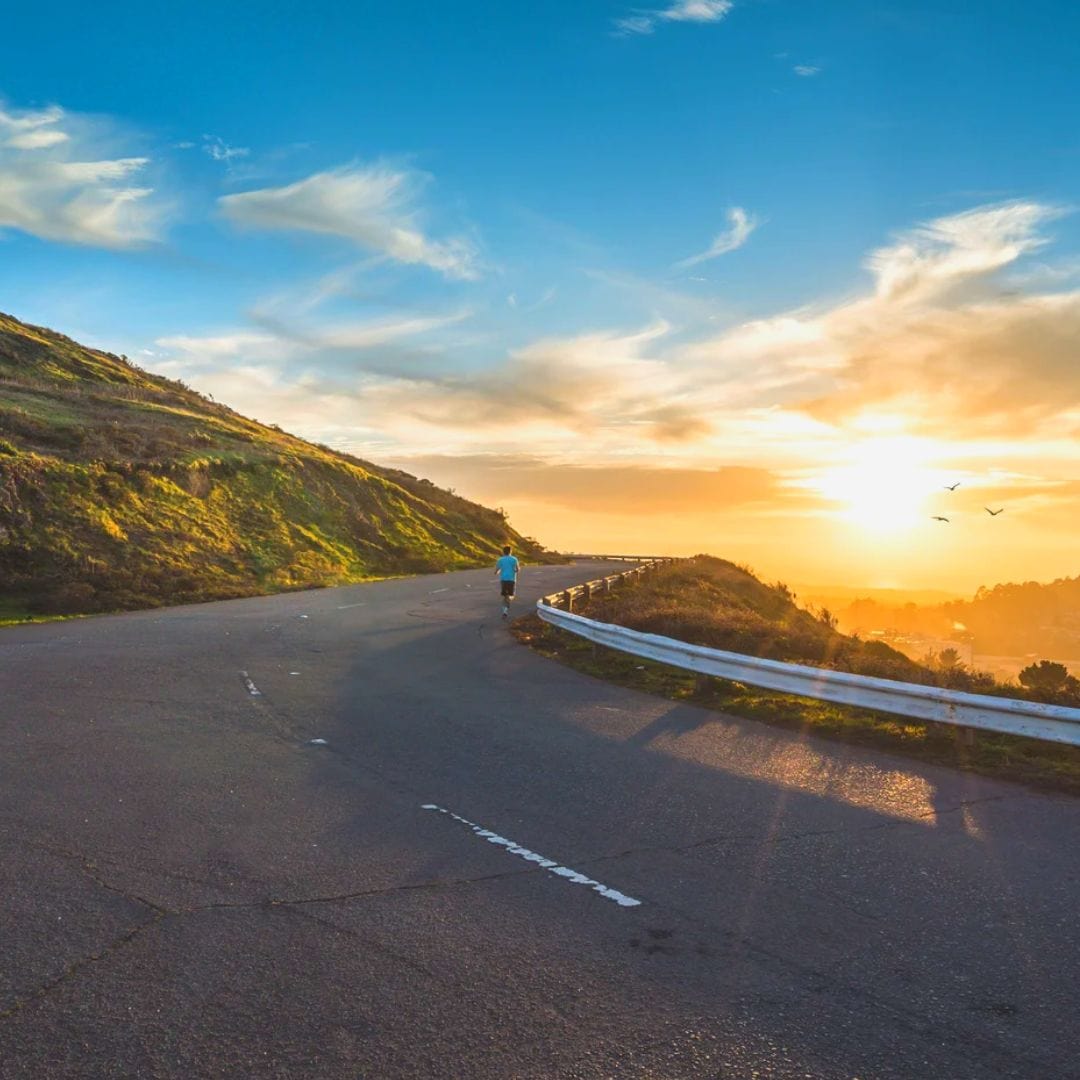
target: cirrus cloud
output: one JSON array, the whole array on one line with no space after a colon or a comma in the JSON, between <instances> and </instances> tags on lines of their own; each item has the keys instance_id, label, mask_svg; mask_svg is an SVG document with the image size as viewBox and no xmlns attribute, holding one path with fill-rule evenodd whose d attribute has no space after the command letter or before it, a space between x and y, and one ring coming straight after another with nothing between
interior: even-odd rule
<instances>
[{"instance_id":1,"label":"cirrus cloud","mask_svg":"<svg viewBox=\"0 0 1080 1080\"><path fill-rule=\"evenodd\" d=\"M683 358L713 384L730 377L742 390L744 403L779 405L841 427L870 415L898 417L907 429L950 441L996 433L1014 437L1059 419L1063 425L1080 405L1080 372L1075 361L1075 344L1080 338L1080 290L1026 294L1002 287L998 273L1049 243L1042 227L1062 215L1060 208L1032 201L1016 201L973 209L933 220L898 235L893 242L872 252L866 264L872 275L873 291L827 308L798 310L740 326L685 348Z\"/></svg>"},{"instance_id":2,"label":"cirrus cloud","mask_svg":"<svg viewBox=\"0 0 1080 1080\"><path fill-rule=\"evenodd\" d=\"M18 230L46 240L107 248L127 248L143 245L157 238L163 211L152 201L153 189L139 180L150 163L148 157L104 157L116 140L107 122L93 121L55 106L39 111L0 109L0 227Z\"/></svg>"},{"instance_id":3,"label":"cirrus cloud","mask_svg":"<svg viewBox=\"0 0 1080 1080\"><path fill-rule=\"evenodd\" d=\"M736 206L728 210L727 215L729 226L728 230L716 236L707 250L682 260L676 264L676 268L689 268L733 251L743 246L751 234L759 226L759 221L741 207Z\"/></svg>"},{"instance_id":4,"label":"cirrus cloud","mask_svg":"<svg viewBox=\"0 0 1080 1080\"><path fill-rule=\"evenodd\" d=\"M476 252L470 241L459 237L438 241L426 236L420 227L416 201L417 190L423 179L420 174L380 165L365 167L351 165L317 173L287 186L243 192L222 197L218 204L233 223L251 228L302 231L338 237L400 263L426 266L450 278L472 280L479 276Z\"/></svg>"},{"instance_id":5,"label":"cirrus cloud","mask_svg":"<svg viewBox=\"0 0 1080 1080\"><path fill-rule=\"evenodd\" d=\"M646 35L654 32L658 24L666 22L692 22L705 23L721 21L734 7L732 0L676 0L665 8L641 11L615 20L616 33L621 36L634 35Z\"/></svg>"}]
</instances>

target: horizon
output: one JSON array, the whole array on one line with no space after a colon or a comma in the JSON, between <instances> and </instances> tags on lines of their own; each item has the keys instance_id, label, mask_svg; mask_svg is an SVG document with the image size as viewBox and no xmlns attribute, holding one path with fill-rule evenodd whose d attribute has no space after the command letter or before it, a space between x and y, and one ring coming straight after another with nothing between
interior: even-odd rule
<instances>
[{"instance_id":1,"label":"horizon","mask_svg":"<svg viewBox=\"0 0 1080 1080\"><path fill-rule=\"evenodd\" d=\"M980 585L1080 575L1073 536L1080 521L1080 222L1074 211L1079 145L1071 130L1080 10L1058 0L967 13L962 4L841 2L822 13L790 1L551 4L538 16L488 2L434 15L417 4L331 6L315 21L281 12L257 18L196 3L169 18L123 3L105 12L22 10L9 16L12 40L49 40L53 63L15 55L0 78L0 308L189 384L246 415L380 464L405 469L508 513L515 528L554 549L720 555L770 578L968 596Z\"/></svg>"}]
</instances>

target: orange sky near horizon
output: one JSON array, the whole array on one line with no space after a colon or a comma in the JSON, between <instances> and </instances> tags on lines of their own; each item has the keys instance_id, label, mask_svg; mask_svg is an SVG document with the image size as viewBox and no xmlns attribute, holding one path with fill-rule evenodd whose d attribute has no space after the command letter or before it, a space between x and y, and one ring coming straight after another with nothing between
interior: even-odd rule
<instances>
[{"instance_id":1,"label":"orange sky near horizon","mask_svg":"<svg viewBox=\"0 0 1080 1080\"><path fill-rule=\"evenodd\" d=\"M916 470L908 489L900 482L863 483L861 469L818 478L828 494L818 494L816 477L780 496L750 492L754 477L724 484L721 474L642 470L640 476L614 471L614 492L602 469L506 467L492 471L467 460L425 459L397 463L487 505L502 506L516 530L554 549L571 552L686 556L704 552L745 564L766 580L879 589L937 589L968 597L980 586L1008 581L1047 580L1080 574L1074 527L1047 528L1041 512L1023 500L1006 504L1001 514L991 518L984 507L1001 508L1003 485L968 475L954 492L944 489L962 474ZM735 488L731 503L719 506L718 488ZM933 520L933 515L949 516L948 523Z\"/></svg>"}]
</instances>

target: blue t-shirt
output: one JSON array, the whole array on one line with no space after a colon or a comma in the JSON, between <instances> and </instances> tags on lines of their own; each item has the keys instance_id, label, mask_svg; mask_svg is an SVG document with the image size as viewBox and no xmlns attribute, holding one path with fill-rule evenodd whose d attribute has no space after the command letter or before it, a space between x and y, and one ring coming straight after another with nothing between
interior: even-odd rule
<instances>
[{"instance_id":1,"label":"blue t-shirt","mask_svg":"<svg viewBox=\"0 0 1080 1080\"><path fill-rule=\"evenodd\" d=\"M519 563L516 557L509 555L503 555L497 561L496 566L502 581L515 581L519 570Z\"/></svg>"}]
</instances>

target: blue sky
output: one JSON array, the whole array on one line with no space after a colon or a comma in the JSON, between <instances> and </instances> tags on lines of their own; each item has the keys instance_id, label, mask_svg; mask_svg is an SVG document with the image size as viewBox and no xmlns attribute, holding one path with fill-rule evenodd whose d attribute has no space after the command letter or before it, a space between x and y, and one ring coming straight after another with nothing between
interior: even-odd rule
<instances>
[{"instance_id":1,"label":"blue sky","mask_svg":"<svg viewBox=\"0 0 1080 1080\"><path fill-rule=\"evenodd\" d=\"M820 538L859 502L836 478L898 438L920 484L937 468L1014 497L1016 530L986 574L1018 574L1069 510L1080 475L1067 446L1075 384L1059 382L1057 342L1072 324L1080 238L1074 207L1080 163L1080 7L1065 0L877 3L872 0L663 0L652 6L617 2L188 4L166 14L142 4L20 6L6 14L0 73L0 309L132 356L148 368L183 377L247 413L379 460L413 461L431 476L510 509L521 526L556 544L625 540L658 491L682 489L680 543L703 548L716 530L773 566L785 556L768 538L779 517ZM1017 423L1011 372L996 358L1031 312L1002 306L1008 296L1039 306L1048 343L1039 355L1046 401L1020 403L1028 427ZM569 467L597 487L610 469L629 469L640 494L599 512L558 492ZM978 408L963 412L930 375L929 327L962 363L949 386L977 390ZM943 563L941 549L914 556L899 543L885 577L923 582ZM1003 320L996 344L986 342L974 304ZM872 325L898 351L867 360ZM910 371L911 342L928 349L925 367ZM959 543L944 564L959 567L971 543Z\"/></svg>"}]
</instances>

